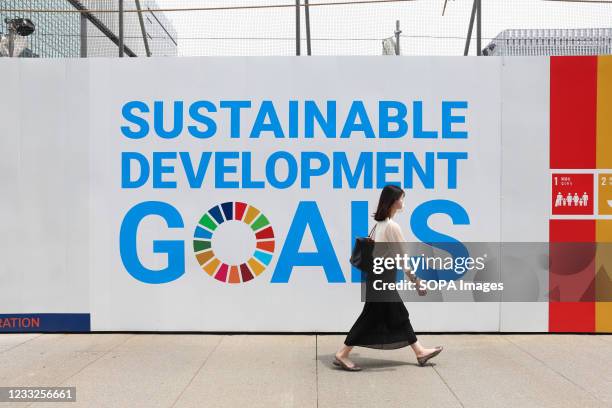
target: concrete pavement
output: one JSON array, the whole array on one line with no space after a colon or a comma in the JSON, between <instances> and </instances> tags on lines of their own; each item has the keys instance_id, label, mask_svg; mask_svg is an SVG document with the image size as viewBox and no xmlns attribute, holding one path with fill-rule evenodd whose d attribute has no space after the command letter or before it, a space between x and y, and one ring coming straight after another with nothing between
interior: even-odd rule
<instances>
[{"instance_id":1,"label":"concrete pavement","mask_svg":"<svg viewBox=\"0 0 612 408\"><path fill-rule=\"evenodd\" d=\"M77 403L0 403L0 406L67 407L389 407L612 407L612 335L418 335L426 346L445 345L445 350L426 367L418 367L410 348L386 351L355 348L351 357L365 369L360 372L344 372L331 364L334 352L344 339L344 335L253 335L181 334L0 334L0 386L76 386Z\"/></svg>"}]
</instances>

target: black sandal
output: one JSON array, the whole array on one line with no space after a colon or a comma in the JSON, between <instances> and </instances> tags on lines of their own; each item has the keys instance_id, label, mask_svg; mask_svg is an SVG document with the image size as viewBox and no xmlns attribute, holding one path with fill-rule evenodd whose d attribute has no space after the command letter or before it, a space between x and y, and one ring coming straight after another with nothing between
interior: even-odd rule
<instances>
[{"instance_id":1,"label":"black sandal","mask_svg":"<svg viewBox=\"0 0 612 408\"><path fill-rule=\"evenodd\" d=\"M419 357L417 357L418 364L421 366L424 366L427 361L432 358L439 354L443 349L443 347L441 346L436 346L436 350L433 352L425 356Z\"/></svg>"}]
</instances>

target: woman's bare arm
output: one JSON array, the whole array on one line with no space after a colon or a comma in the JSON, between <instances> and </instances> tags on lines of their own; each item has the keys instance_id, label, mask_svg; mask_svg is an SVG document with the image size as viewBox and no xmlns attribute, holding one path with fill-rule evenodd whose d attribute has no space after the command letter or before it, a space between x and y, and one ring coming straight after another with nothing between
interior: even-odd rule
<instances>
[{"instance_id":1,"label":"woman's bare arm","mask_svg":"<svg viewBox=\"0 0 612 408\"><path fill-rule=\"evenodd\" d=\"M398 224L393 223L389 226L388 230L390 235L390 242L397 243L399 248L401 248L400 255L404 256L404 253L408 253L407 241L403 235L401 228ZM425 291L420 291L420 283L421 279L417 277L410 267L406 268L402 268L405 274L411 282L415 283L417 287L419 294L423 293L424 295Z\"/></svg>"}]
</instances>

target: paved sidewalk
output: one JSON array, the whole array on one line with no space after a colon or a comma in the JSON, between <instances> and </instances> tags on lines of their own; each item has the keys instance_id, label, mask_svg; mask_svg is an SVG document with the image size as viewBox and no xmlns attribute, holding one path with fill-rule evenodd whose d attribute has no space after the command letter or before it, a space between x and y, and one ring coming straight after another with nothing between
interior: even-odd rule
<instances>
[{"instance_id":1,"label":"paved sidewalk","mask_svg":"<svg viewBox=\"0 0 612 408\"><path fill-rule=\"evenodd\" d=\"M212 335L90 334L1 334L0 339L0 386L77 386L77 403L63 403L67 407L328 407L522 407L612 407L612 335L420 335L419 339L427 346L444 345L446 349L426 367L418 367L410 348L388 351L355 348L352 355L355 361L365 368L360 372L345 372L334 367L330 362L344 335ZM53 403L36 403L29 406L49 407L61 405ZM24 407L29 403L16 403L11 406Z\"/></svg>"}]
</instances>

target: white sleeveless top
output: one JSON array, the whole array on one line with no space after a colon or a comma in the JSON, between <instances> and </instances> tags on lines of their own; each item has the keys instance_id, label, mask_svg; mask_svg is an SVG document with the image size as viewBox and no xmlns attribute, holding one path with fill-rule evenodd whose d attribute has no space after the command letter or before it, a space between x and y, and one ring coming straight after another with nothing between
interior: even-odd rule
<instances>
[{"instance_id":1,"label":"white sleeveless top","mask_svg":"<svg viewBox=\"0 0 612 408\"><path fill-rule=\"evenodd\" d=\"M373 236L375 242L407 242L403 235L401 229L400 225L388 216L385 220L381 221L377 221Z\"/></svg>"},{"instance_id":2,"label":"white sleeveless top","mask_svg":"<svg viewBox=\"0 0 612 408\"><path fill-rule=\"evenodd\" d=\"M373 236L375 242L385 242L400 243L400 245L384 245L374 246L374 251L373 255L376 257L394 257L397 255L403 256L405 254L411 254L415 253L415 248L413 247L414 243L408 243L403 235L400 225L389 217L387 217L384 221L377 221ZM409 269L405 269L405 273L409 271Z\"/></svg>"}]
</instances>

